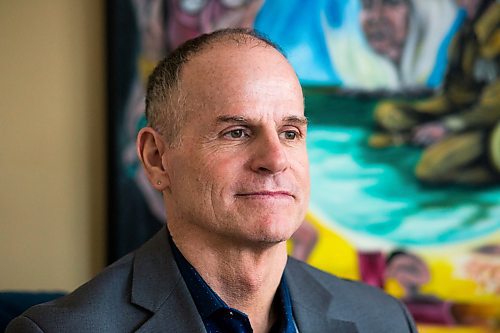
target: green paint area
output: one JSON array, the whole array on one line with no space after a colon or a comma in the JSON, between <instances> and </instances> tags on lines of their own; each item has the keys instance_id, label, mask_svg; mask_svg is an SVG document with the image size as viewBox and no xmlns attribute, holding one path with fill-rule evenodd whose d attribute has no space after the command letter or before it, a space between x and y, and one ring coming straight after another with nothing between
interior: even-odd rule
<instances>
[{"instance_id":1,"label":"green paint area","mask_svg":"<svg viewBox=\"0 0 500 333\"><path fill-rule=\"evenodd\" d=\"M311 167L311 210L333 229L343 228L359 235L370 236L401 246L431 246L456 243L479 238L492 234L500 229L500 186L494 186L479 188L452 186L428 186L418 181L414 175L414 168L421 155L421 148L405 146L375 149L367 145L367 141L374 129L373 109L378 100L372 97L340 96L331 92L306 89L306 114L310 123L308 134L308 148Z\"/></svg>"}]
</instances>

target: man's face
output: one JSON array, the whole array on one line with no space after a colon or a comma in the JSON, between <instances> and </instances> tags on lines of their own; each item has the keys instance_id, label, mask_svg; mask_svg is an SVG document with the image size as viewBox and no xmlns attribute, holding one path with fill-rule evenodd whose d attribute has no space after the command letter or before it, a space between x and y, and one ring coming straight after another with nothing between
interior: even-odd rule
<instances>
[{"instance_id":1,"label":"man's face","mask_svg":"<svg viewBox=\"0 0 500 333\"><path fill-rule=\"evenodd\" d=\"M360 16L361 25L368 42L375 52L388 58L395 63L399 63L402 53L408 31L408 25L410 9L408 0L362 0L362 10Z\"/></svg>"},{"instance_id":2,"label":"man's face","mask_svg":"<svg viewBox=\"0 0 500 333\"><path fill-rule=\"evenodd\" d=\"M195 230L227 239L235 243L275 243L288 239L302 222L307 208L309 193L309 170L305 139L306 129L301 88L291 67L279 53L270 47L234 46L217 45L219 47L203 51L187 63L182 71L180 85L182 110L187 115L180 134L182 142L179 147L169 149L166 157L170 183L167 193L167 213L175 215L174 220L181 221L185 230Z\"/></svg>"}]
</instances>

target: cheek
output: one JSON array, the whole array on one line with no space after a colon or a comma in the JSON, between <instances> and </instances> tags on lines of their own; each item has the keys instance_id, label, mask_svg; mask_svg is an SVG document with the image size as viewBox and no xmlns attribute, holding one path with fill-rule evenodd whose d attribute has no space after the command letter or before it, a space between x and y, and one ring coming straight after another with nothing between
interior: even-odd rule
<instances>
[{"instance_id":1,"label":"cheek","mask_svg":"<svg viewBox=\"0 0 500 333\"><path fill-rule=\"evenodd\" d=\"M291 157L291 158L299 164L304 166L304 167L308 168L309 162L307 150L305 143L304 145L300 147L296 150L292 152Z\"/></svg>"},{"instance_id":2,"label":"cheek","mask_svg":"<svg viewBox=\"0 0 500 333\"><path fill-rule=\"evenodd\" d=\"M360 14L359 18L361 27L364 29L365 29L368 19L367 14L366 16L363 12L362 14Z\"/></svg>"},{"instance_id":3,"label":"cheek","mask_svg":"<svg viewBox=\"0 0 500 333\"><path fill-rule=\"evenodd\" d=\"M227 154L212 152L204 157L194 172L205 188L204 190L211 192L211 196L219 197L223 196L226 192L230 191L238 179L242 176L240 171L242 167L241 164L241 159L231 154Z\"/></svg>"},{"instance_id":4,"label":"cheek","mask_svg":"<svg viewBox=\"0 0 500 333\"><path fill-rule=\"evenodd\" d=\"M292 156L294 162L292 165L292 169L294 170L298 184L302 189L309 191L309 164L307 152L305 150L300 151L296 154Z\"/></svg>"},{"instance_id":5,"label":"cheek","mask_svg":"<svg viewBox=\"0 0 500 333\"><path fill-rule=\"evenodd\" d=\"M409 16L408 15L409 13L407 8L400 8L392 10L389 14L388 17L391 23L394 30L394 35L398 37L399 40L404 39L405 39L407 32L407 28Z\"/></svg>"},{"instance_id":6,"label":"cheek","mask_svg":"<svg viewBox=\"0 0 500 333\"><path fill-rule=\"evenodd\" d=\"M360 24L361 28L366 35L369 32L370 28L370 21L368 16L363 14L361 15L360 16Z\"/></svg>"},{"instance_id":7,"label":"cheek","mask_svg":"<svg viewBox=\"0 0 500 333\"><path fill-rule=\"evenodd\" d=\"M205 169L202 156L191 152L196 151L192 149L186 149L182 152L171 156L169 175L171 175L171 180L174 187L179 191L196 189L200 187L203 182L202 176L205 175Z\"/></svg>"}]
</instances>

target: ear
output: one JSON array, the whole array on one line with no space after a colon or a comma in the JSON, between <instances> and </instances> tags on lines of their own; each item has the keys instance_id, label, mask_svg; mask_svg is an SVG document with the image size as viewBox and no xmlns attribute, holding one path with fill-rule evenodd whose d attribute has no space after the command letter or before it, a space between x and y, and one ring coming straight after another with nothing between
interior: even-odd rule
<instances>
[{"instance_id":1,"label":"ear","mask_svg":"<svg viewBox=\"0 0 500 333\"><path fill-rule=\"evenodd\" d=\"M147 177L152 186L159 191L163 191L170 186L170 178L163 162L163 155L166 151L166 145L161 135L157 131L150 127L145 127L139 131L136 144L138 157L141 162Z\"/></svg>"}]
</instances>

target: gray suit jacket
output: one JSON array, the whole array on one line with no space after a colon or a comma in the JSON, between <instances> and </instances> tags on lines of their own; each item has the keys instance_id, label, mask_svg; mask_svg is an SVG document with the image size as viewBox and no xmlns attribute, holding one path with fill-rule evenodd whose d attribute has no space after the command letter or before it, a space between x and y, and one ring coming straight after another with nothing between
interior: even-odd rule
<instances>
[{"instance_id":1,"label":"gray suit jacket","mask_svg":"<svg viewBox=\"0 0 500 333\"><path fill-rule=\"evenodd\" d=\"M172 255L165 227L160 232L136 251L124 257L107 268L93 279L70 294L57 300L32 307L11 322L6 333L24 332L205 332L205 328ZM395 299L374 288L355 282L343 280L318 270L289 257L285 273L291 296L294 317L300 333L337 332L342 333L377 333L395 333L416 332L413 322L405 307Z\"/></svg>"}]
</instances>

